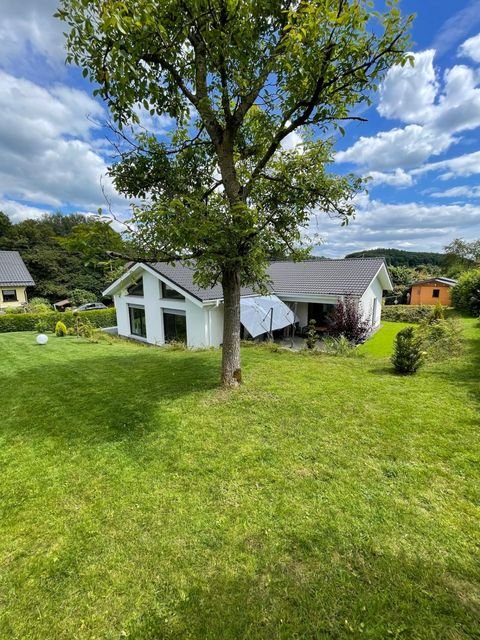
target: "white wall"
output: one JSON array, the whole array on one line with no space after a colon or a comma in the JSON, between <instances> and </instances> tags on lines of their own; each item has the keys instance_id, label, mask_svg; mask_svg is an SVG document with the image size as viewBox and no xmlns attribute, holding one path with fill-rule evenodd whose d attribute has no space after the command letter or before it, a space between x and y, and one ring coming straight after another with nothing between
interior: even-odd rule
<instances>
[{"instance_id":1,"label":"white wall","mask_svg":"<svg viewBox=\"0 0 480 640\"><path fill-rule=\"evenodd\" d=\"M129 319L128 306L125 301L124 297L119 294L114 296L114 302L116 311L118 334L122 336L130 336L130 324Z\"/></svg>"},{"instance_id":2,"label":"white wall","mask_svg":"<svg viewBox=\"0 0 480 640\"><path fill-rule=\"evenodd\" d=\"M118 335L129 337L152 344L160 345L165 344L163 318L163 311L182 311L186 314L187 334L187 347L206 347L211 345L209 330L209 322L207 309L188 299L182 300L162 298L161 279L155 275L146 271L142 271L144 296L133 296L127 294L127 288L131 282L126 285L124 289L114 296L114 300L117 313ZM129 305L138 306L145 308L146 330L146 339L131 335L129 312ZM218 338L218 316L223 314L216 309L212 316L212 322L215 341L214 346L221 344L222 337Z\"/></svg>"},{"instance_id":3,"label":"white wall","mask_svg":"<svg viewBox=\"0 0 480 640\"><path fill-rule=\"evenodd\" d=\"M223 343L223 303L207 307L206 312L207 312L207 316L209 340L209 346L218 347Z\"/></svg>"},{"instance_id":4,"label":"white wall","mask_svg":"<svg viewBox=\"0 0 480 640\"><path fill-rule=\"evenodd\" d=\"M187 337L187 347L205 347L209 346L208 341L208 336L207 313L205 309L188 300L186 302L186 315Z\"/></svg>"},{"instance_id":5,"label":"white wall","mask_svg":"<svg viewBox=\"0 0 480 640\"><path fill-rule=\"evenodd\" d=\"M379 326L381 319L383 288L378 276L372 282L362 296L360 300L363 312L363 316L372 326L374 328ZM373 316L374 306L374 300L377 299L375 316Z\"/></svg>"}]
</instances>

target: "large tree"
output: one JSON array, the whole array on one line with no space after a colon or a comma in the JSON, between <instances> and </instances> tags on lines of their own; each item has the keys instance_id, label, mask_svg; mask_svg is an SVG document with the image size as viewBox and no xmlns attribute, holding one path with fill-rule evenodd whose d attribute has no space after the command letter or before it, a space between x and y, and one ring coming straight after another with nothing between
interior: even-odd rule
<instances>
[{"instance_id":1,"label":"large tree","mask_svg":"<svg viewBox=\"0 0 480 640\"><path fill-rule=\"evenodd\" d=\"M67 61L82 66L83 74L97 84L96 93L105 100L124 141L132 144L119 147L120 157L110 170L118 189L127 196L144 199L145 205L136 208L133 223L139 252L162 260L186 259L194 261L197 281L206 286L220 281L224 292L223 385L232 386L240 381L240 292L242 284L264 283L266 264L271 253L295 252L301 244L301 226L306 226L314 210L341 217L346 222L353 213L352 197L363 185L353 176L335 176L325 169L332 160L332 133L351 118L360 104L367 104L389 66L405 62L406 33L410 20L401 16L396 0L388 0L386 13L377 13L369 0L116 0L61 0L57 16L69 25ZM177 125L169 140L147 127L156 117L168 115Z\"/></svg>"}]
</instances>

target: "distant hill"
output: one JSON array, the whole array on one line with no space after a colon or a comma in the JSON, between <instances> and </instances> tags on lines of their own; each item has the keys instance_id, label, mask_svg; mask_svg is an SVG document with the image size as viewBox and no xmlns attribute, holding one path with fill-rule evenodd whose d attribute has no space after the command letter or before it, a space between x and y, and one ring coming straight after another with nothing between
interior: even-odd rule
<instances>
[{"instance_id":1,"label":"distant hill","mask_svg":"<svg viewBox=\"0 0 480 640\"><path fill-rule=\"evenodd\" d=\"M347 258L374 257L385 257L388 264L394 266L398 266L417 267L421 265L427 265L444 266L445 262L445 255L440 253L422 252L413 252L405 250L382 248L368 250L351 253L345 256Z\"/></svg>"}]
</instances>

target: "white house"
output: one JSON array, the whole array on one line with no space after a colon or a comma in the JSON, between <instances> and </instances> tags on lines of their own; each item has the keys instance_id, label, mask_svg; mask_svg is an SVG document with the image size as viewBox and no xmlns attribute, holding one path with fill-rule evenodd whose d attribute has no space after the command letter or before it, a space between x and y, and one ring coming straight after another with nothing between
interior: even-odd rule
<instances>
[{"instance_id":1,"label":"white house","mask_svg":"<svg viewBox=\"0 0 480 640\"><path fill-rule=\"evenodd\" d=\"M347 296L355 298L360 304L364 315L374 330L380 323L383 291L393 288L384 260L379 257L336 260L311 260L295 263L287 261L272 262L268 270L271 292L270 296L260 296L247 287L241 291L241 322L248 333L254 336L294 324L299 329L305 327L310 319L315 319L320 329L326 323L328 314L339 300ZM221 346L223 339L223 299L221 285L204 290L193 282L194 269L183 264L147 263L136 263L104 291L104 296L113 296L117 313L118 334L159 346L173 340L185 341L189 347Z\"/></svg>"}]
</instances>

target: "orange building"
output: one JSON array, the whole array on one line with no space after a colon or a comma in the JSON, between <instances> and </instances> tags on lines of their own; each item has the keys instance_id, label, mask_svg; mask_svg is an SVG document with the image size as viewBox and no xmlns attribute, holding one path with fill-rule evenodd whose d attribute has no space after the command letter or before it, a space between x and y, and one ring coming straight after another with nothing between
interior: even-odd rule
<instances>
[{"instance_id":1,"label":"orange building","mask_svg":"<svg viewBox=\"0 0 480 640\"><path fill-rule=\"evenodd\" d=\"M456 280L443 277L433 278L417 282L411 285L409 304L416 305L434 305L439 303L444 306L451 306L451 288L456 284Z\"/></svg>"}]
</instances>

